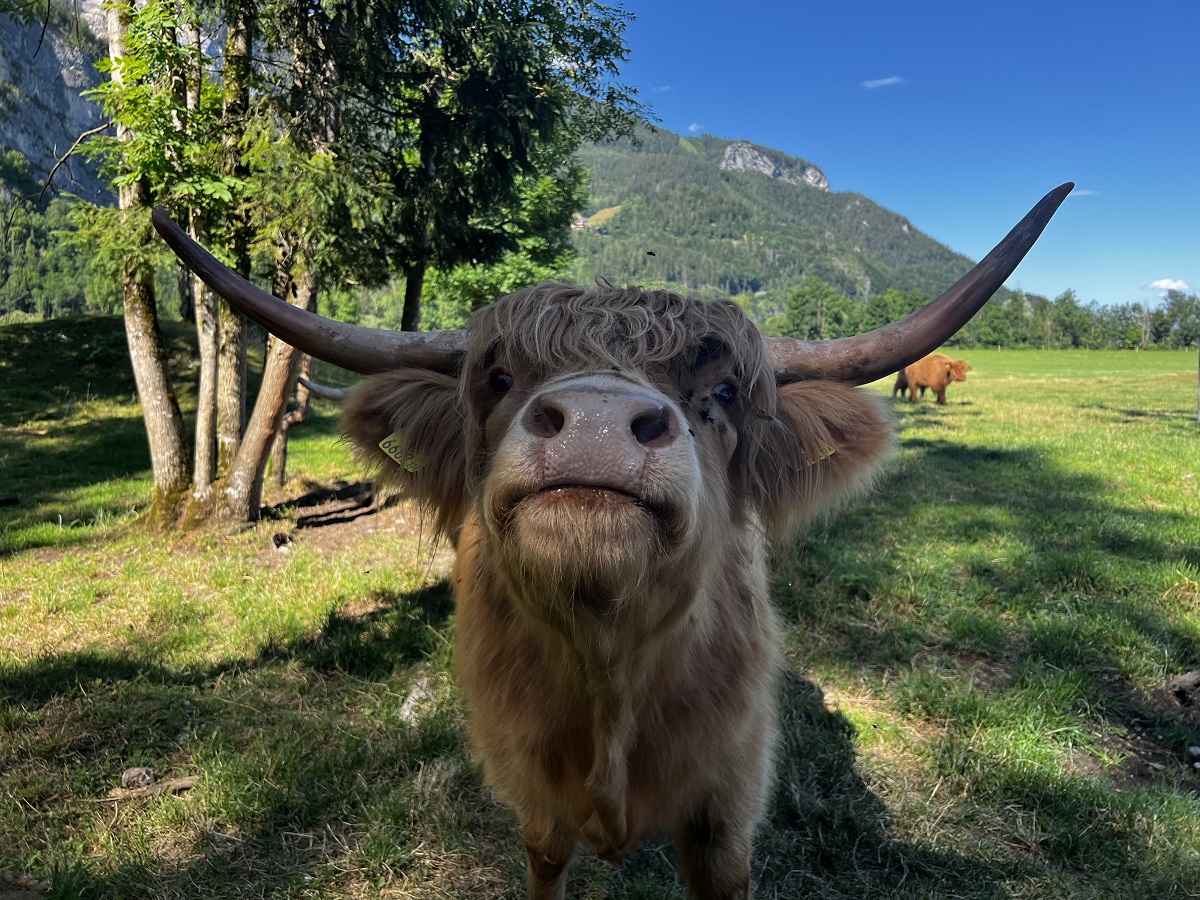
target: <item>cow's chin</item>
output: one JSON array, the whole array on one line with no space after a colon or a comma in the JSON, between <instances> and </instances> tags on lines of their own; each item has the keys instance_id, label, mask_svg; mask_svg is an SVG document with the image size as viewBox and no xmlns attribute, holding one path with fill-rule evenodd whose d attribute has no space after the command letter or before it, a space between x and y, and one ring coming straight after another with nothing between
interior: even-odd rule
<instances>
[{"instance_id":1,"label":"cow's chin","mask_svg":"<svg viewBox=\"0 0 1200 900\"><path fill-rule=\"evenodd\" d=\"M656 505L614 489L567 485L538 490L515 501L496 516L500 554L515 588L529 602L551 606L545 613L563 612L562 603L583 607L598 615L614 614L624 600L640 592L676 554L688 528L685 519L668 504Z\"/></svg>"}]
</instances>

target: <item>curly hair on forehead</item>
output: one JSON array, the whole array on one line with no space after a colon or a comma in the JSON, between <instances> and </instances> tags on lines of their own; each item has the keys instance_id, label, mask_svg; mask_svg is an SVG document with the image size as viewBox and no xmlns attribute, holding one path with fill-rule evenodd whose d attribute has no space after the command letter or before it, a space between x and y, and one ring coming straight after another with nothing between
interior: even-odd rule
<instances>
[{"instance_id":1,"label":"curly hair on forehead","mask_svg":"<svg viewBox=\"0 0 1200 900\"><path fill-rule=\"evenodd\" d=\"M634 368L651 373L697 365L713 352L714 343L722 347L747 391L767 370L760 333L741 309L731 301L705 301L680 295L670 291L615 286L601 278L593 290L565 284L545 284L520 290L473 314L469 327L472 337L467 367L485 365L501 351L516 355L541 374L609 368Z\"/></svg>"}]
</instances>

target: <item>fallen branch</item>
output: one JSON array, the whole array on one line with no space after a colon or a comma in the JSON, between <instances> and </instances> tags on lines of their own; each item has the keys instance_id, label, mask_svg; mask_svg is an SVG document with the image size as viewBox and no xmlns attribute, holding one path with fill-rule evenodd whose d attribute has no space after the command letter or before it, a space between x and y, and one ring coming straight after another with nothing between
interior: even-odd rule
<instances>
[{"instance_id":1,"label":"fallen branch","mask_svg":"<svg viewBox=\"0 0 1200 900\"><path fill-rule=\"evenodd\" d=\"M136 788L112 788L105 799L110 800L120 800L179 793L191 789L198 780L194 777L184 777L159 781Z\"/></svg>"}]
</instances>

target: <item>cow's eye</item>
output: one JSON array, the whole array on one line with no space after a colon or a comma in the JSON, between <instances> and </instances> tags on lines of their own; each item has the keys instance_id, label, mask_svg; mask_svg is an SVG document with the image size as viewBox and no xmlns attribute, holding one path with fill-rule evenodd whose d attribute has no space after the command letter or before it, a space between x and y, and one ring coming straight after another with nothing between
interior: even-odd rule
<instances>
[{"instance_id":1,"label":"cow's eye","mask_svg":"<svg viewBox=\"0 0 1200 900\"><path fill-rule=\"evenodd\" d=\"M503 371L493 372L489 378L488 385L495 395L501 395L505 393L512 387L513 381L512 377Z\"/></svg>"},{"instance_id":2,"label":"cow's eye","mask_svg":"<svg viewBox=\"0 0 1200 900\"><path fill-rule=\"evenodd\" d=\"M713 396L726 405L732 404L736 397L736 390L735 386L727 382L722 382L715 386L713 390Z\"/></svg>"}]
</instances>

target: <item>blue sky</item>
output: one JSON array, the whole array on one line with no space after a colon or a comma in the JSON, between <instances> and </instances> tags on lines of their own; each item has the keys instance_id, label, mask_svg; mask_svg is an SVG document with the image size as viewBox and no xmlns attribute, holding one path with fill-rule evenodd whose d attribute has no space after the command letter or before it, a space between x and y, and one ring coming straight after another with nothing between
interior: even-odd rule
<instances>
[{"instance_id":1,"label":"blue sky","mask_svg":"<svg viewBox=\"0 0 1200 900\"><path fill-rule=\"evenodd\" d=\"M833 191L856 191L909 218L917 228L972 259L980 259L1045 192L1068 180L1078 186L1007 286L1054 297L1071 287L1085 303L1155 302L1167 285L1200 292L1200 62L1195 51L1200 33L1200 0L1041 0L907 2L870 0L813 3L712 0L626 0L624 7L637 16L625 34L632 54L622 73L670 131L742 138L806 159L824 170Z\"/></svg>"}]
</instances>

